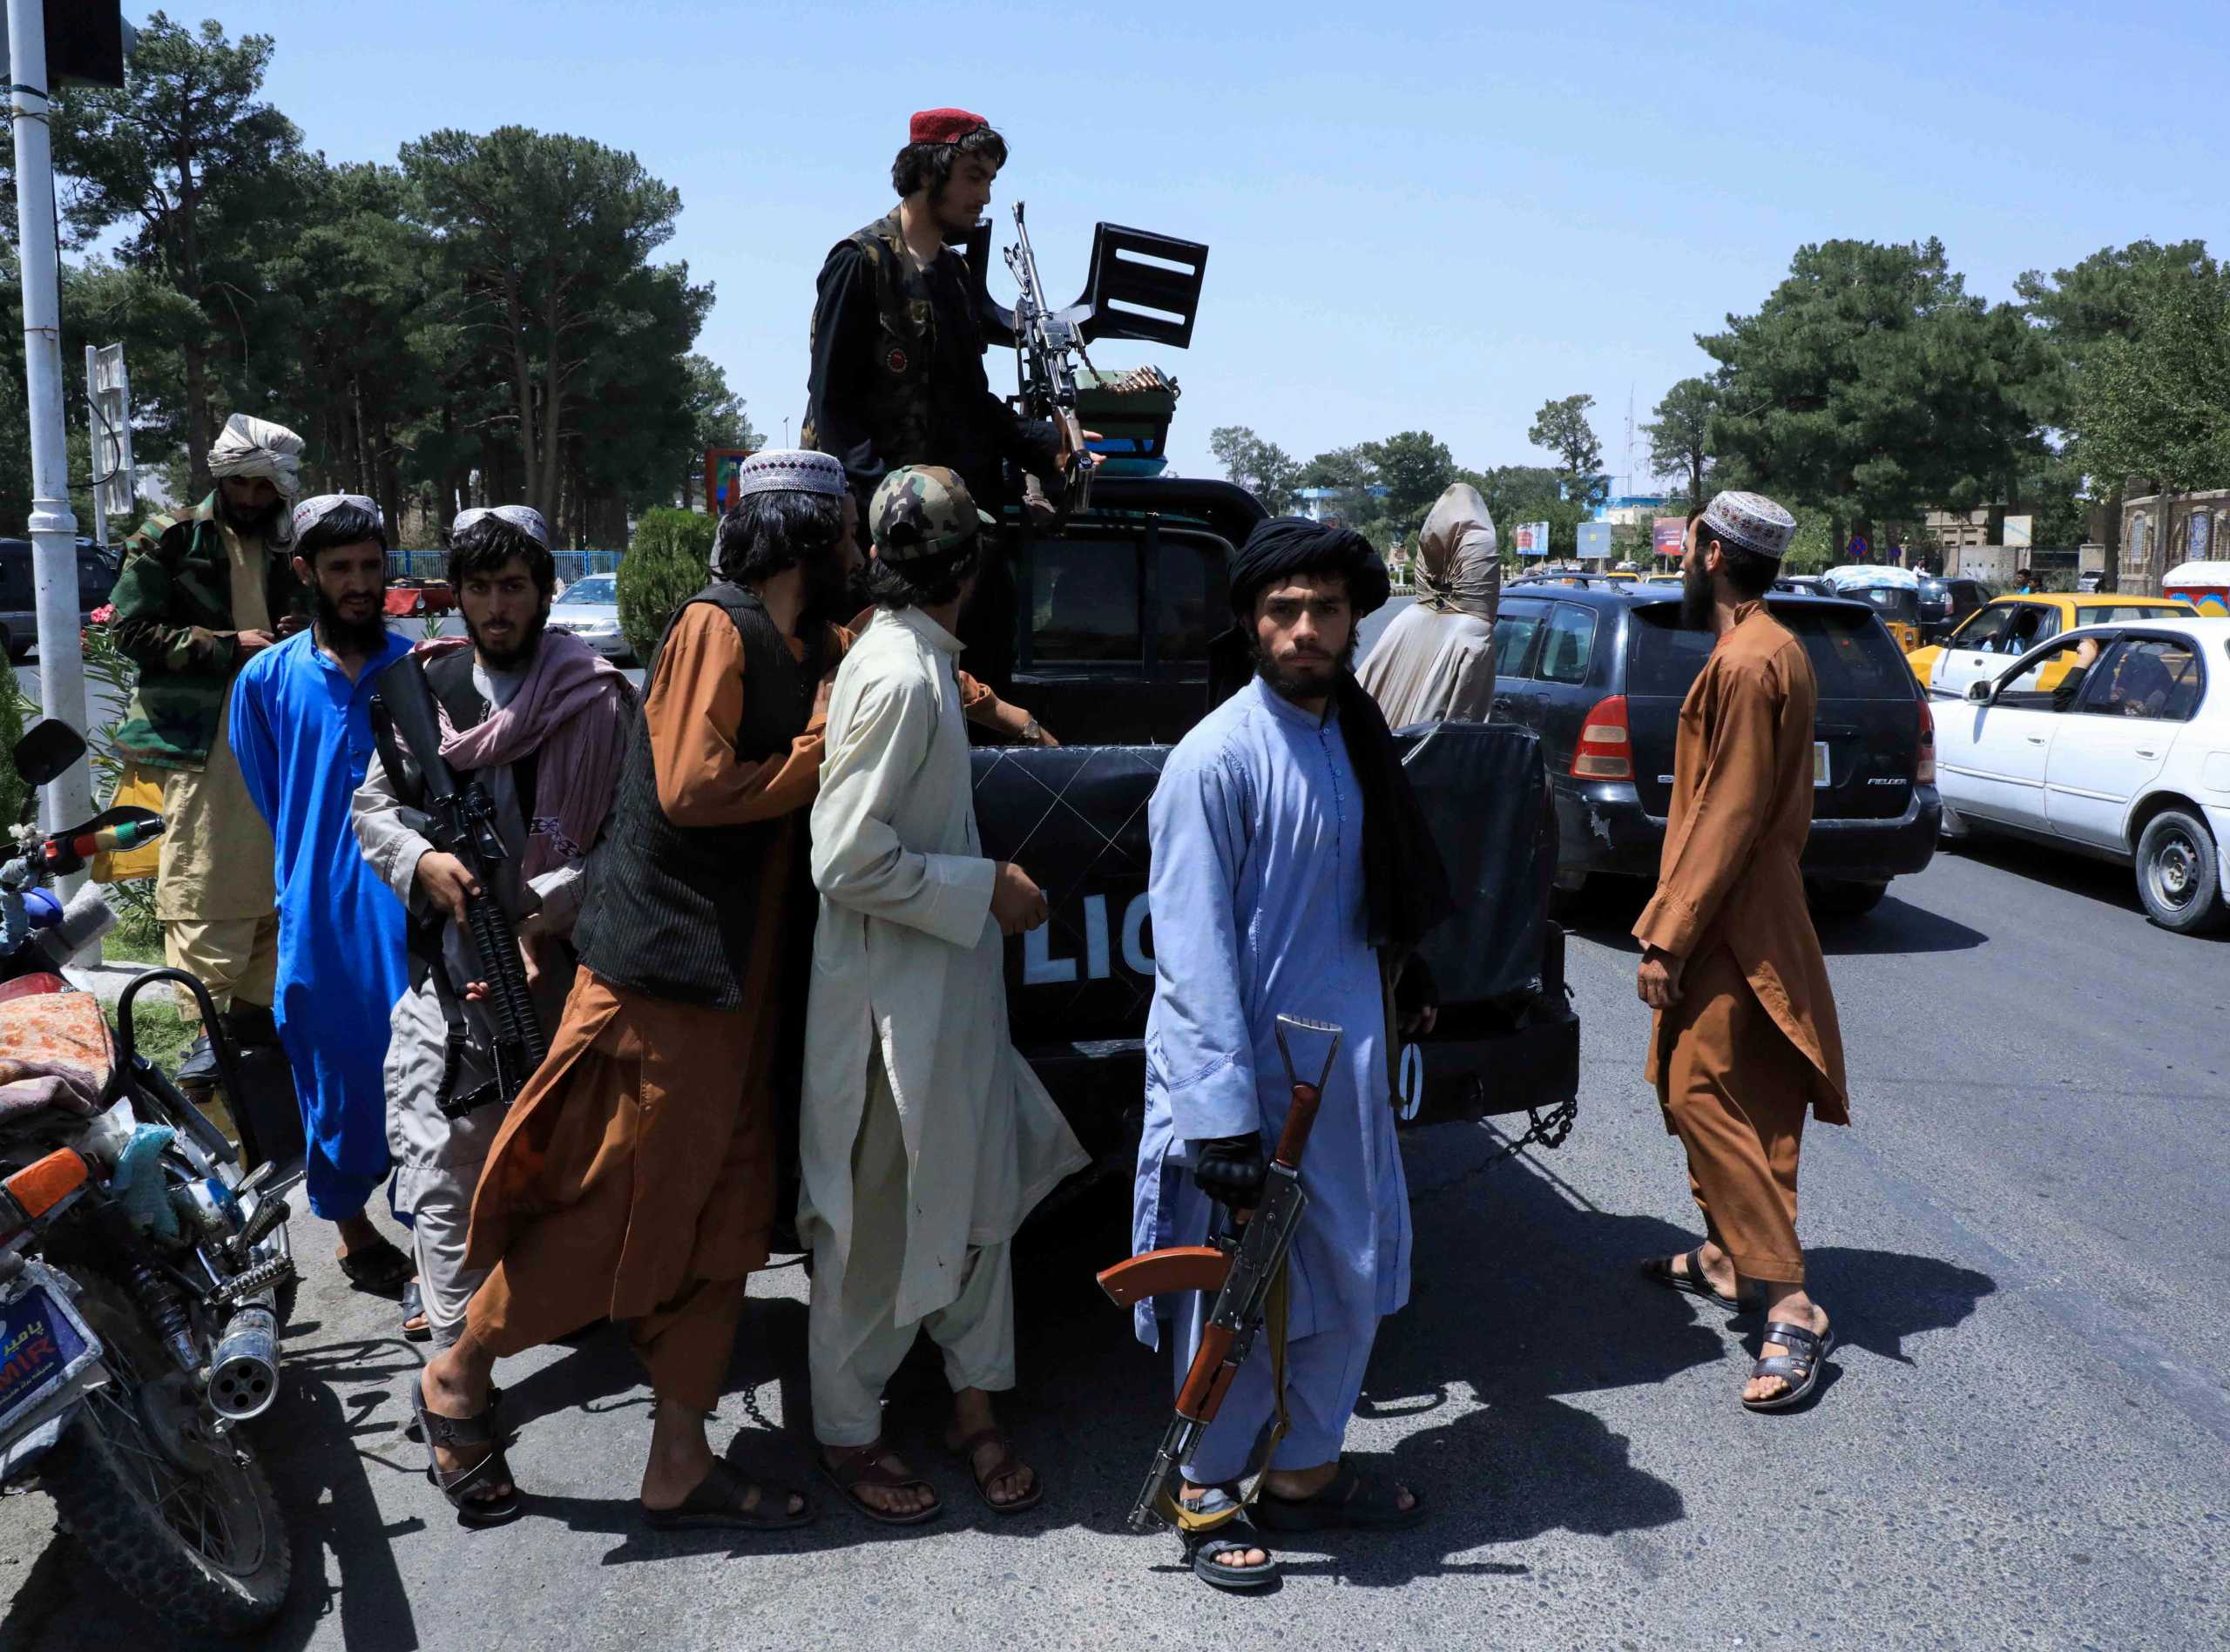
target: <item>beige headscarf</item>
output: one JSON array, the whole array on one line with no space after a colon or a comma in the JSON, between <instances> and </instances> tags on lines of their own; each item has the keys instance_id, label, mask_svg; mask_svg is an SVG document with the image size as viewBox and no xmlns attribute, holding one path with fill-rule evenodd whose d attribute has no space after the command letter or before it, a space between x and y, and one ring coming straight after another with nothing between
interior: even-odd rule
<instances>
[{"instance_id":1,"label":"beige headscarf","mask_svg":"<svg viewBox=\"0 0 2230 1652\"><path fill-rule=\"evenodd\" d=\"M1459 482L1444 489L1422 529L1414 577L1421 606L1444 613L1463 612L1492 621L1497 607L1502 575L1497 533L1485 502L1474 487Z\"/></svg>"},{"instance_id":2,"label":"beige headscarf","mask_svg":"<svg viewBox=\"0 0 2230 1652\"><path fill-rule=\"evenodd\" d=\"M279 533L291 539L290 513L300 491L300 458L305 446L300 435L281 425L240 412L231 415L206 457L213 477L260 477L270 481L285 502L279 516Z\"/></svg>"}]
</instances>

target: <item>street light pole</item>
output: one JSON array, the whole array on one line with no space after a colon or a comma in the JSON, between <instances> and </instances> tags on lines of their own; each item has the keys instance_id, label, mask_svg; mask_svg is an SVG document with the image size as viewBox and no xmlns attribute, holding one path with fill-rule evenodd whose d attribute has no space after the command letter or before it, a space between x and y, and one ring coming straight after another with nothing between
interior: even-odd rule
<instances>
[{"instance_id":1,"label":"street light pole","mask_svg":"<svg viewBox=\"0 0 2230 1652\"><path fill-rule=\"evenodd\" d=\"M68 498L56 225L50 131L44 0L8 0L7 20L10 65L9 98L14 138L33 498L29 524L32 545L43 711L83 733L87 725L74 517ZM79 764L56 779L44 791L44 826L56 832L92 815L90 768Z\"/></svg>"}]
</instances>

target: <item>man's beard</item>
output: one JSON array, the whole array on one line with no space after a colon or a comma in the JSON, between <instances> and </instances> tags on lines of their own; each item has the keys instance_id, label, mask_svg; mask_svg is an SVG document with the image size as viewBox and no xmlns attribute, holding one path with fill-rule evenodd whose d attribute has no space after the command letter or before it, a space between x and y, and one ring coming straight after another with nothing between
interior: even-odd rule
<instances>
[{"instance_id":1,"label":"man's beard","mask_svg":"<svg viewBox=\"0 0 2230 1652\"><path fill-rule=\"evenodd\" d=\"M1338 660L1290 668L1276 660L1255 642L1250 647L1256 672L1269 688L1290 701L1329 698L1335 689L1342 671L1351 668L1356 651L1356 639L1352 634L1345 649Z\"/></svg>"},{"instance_id":2,"label":"man's beard","mask_svg":"<svg viewBox=\"0 0 2230 1652\"><path fill-rule=\"evenodd\" d=\"M367 654L376 652L385 641L385 614L376 603L370 617L362 622L348 619L321 583L313 585L317 636L321 643L340 653Z\"/></svg>"},{"instance_id":3,"label":"man's beard","mask_svg":"<svg viewBox=\"0 0 2230 1652\"><path fill-rule=\"evenodd\" d=\"M801 619L815 624L837 624L858 611L865 603L865 598L854 599L851 593L857 589L857 573L863 570L847 573L835 550L817 557L806 562Z\"/></svg>"},{"instance_id":4,"label":"man's beard","mask_svg":"<svg viewBox=\"0 0 2230 1652\"><path fill-rule=\"evenodd\" d=\"M247 510L234 506L220 482L217 491L216 513L220 522L243 537L269 540L287 504L283 497L274 497L267 506L259 510Z\"/></svg>"},{"instance_id":5,"label":"man's beard","mask_svg":"<svg viewBox=\"0 0 2230 1652\"><path fill-rule=\"evenodd\" d=\"M1680 622L1683 628L1697 630L1710 630L1715 626L1714 593L1711 577L1700 566L1683 568L1680 607Z\"/></svg>"},{"instance_id":6,"label":"man's beard","mask_svg":"<svg viewBox=\"0 0 2230 1652\"><path fill-rule=\"evenodd\" d=\"M516 671L530 662L538 648L546 627L551 610L551 601L545 597L538 607L537 612L521 637L507 650L499 650L484 641L478 627L468 617L465 622L467 632L483 664L490 670L507 672Z\"/></svg>"}]
</instances>

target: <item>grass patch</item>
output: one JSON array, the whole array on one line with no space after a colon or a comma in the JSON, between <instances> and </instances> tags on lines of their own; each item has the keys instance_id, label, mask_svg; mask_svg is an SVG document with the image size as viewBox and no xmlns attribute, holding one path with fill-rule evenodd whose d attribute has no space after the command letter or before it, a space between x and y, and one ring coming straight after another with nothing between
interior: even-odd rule
<instances>
[{"instance_id":1,"label":"grass patch","mask_svg":"<svg viewBox=\"0 0 2230 1652\"><path fill-rule=\"evenodd\" d=\"M158 1001L157 995L163 988L145 988L132 1007L136 1050L167 1075L174 1077L186 1053L200 1029L198 1018L189 1019L173 1005Z\"/></svg>"}]
</instances>

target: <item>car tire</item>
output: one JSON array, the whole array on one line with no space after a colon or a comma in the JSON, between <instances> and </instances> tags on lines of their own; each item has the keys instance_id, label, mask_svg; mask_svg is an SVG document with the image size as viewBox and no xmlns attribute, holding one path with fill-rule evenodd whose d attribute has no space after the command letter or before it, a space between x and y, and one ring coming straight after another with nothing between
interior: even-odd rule
<instances>
[{"instance_id":1,"label":"car tire","mask_svg":"<svg viewBox=\"0 0 2230 1652\"><path fill-rule=\"evenodd\" d=\"M1845 880L1823 880L1808 883L1807 889L1809 905L1816 915L1830 918L1855 918L1871 913L1886 895L1889 883Z\"/></svg>"},{"instance_id":2,"label":"car tire","mask_svg":"<svg viewBox=\"0 0 2230 1652\"><path fill-rule=\"evenodd\" d=\"M2135 875L2139 898L2150 920L2158 926L2178 934L2198 934L2219 927L2230 914L2223 898L2218 846L2205 822L2186 809L2169 808L2154 816L2140 835L2135 860Z\"/></svg>"}]
</instances>

